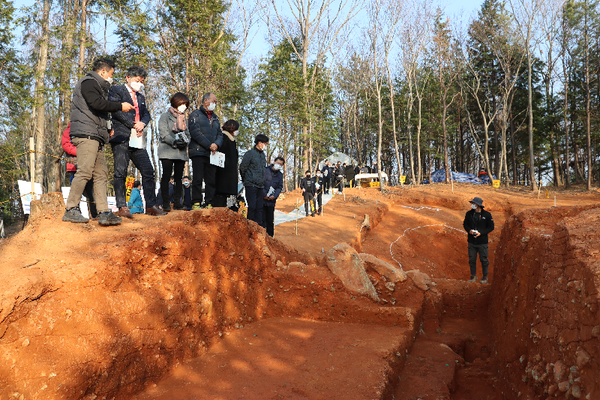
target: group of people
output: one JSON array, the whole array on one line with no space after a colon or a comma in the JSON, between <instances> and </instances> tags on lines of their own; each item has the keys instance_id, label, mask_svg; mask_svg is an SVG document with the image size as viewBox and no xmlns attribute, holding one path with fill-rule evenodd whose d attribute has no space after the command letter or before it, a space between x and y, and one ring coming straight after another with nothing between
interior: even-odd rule
<instances>
[{"instance_id":1,"label":"group of people","mask_svg":"<svg viewBox=\"0 0 600 400\"><path fill-rule=\"evenodd\" d=\"M203 96L200 107L185 117L191 102L186 94L177 92L170 99L170 106L160 117L158 127L160 138L158 155L162 168L160 199L156 195L155 172L146 148L146 128L151 119L143 92L147 72L142 67L134 66L127 70L124 84L112 86L115 64L110 59L99 59L94 62L92 70L80 80L74 88L70 123L62 138L63 150L73 158L67 167L71 177L71 185L63 221L84 223L90 220L83 216L79 207L81 197L84 193L90 204L90 217L97 218L100 225L119 225L123 218L133 218L133 214L143 212L150 215L161 216L172 210L212 208L229 206L238 194L238 152L236 140L239 130L239 122L229 119L222 126L215 112L217 97L210 92ZM273 235L274 205L283 187L282 169L285 161L279 156L271 165L267 165L264 151L269 139L263 135L257 135L254 147L245 154L239 169L246 191L249 218L263 226ZM103 149L108 143L111 147L114 158L114 191L118 210L115 215L109 210L107 198L108 171ZM141 182L136 181L128 204L126 197L126 177L130 160L141 173ZM189 160L192 166L194 177L193 181L183 176L185 163ZM140 195L139 187L143 187L145 210Z\"/></svg>"}]
</instances>

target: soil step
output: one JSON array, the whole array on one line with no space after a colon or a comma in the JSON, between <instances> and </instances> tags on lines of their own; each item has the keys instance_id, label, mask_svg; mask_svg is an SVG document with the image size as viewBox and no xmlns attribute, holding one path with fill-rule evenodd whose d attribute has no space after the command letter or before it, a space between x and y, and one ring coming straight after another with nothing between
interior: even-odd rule
<instances>
[{"instance_id":1,"label":"soil step","mask_svg":"<svg viewBox=\"0 0 600 400\"><path fill-rule=\"evenodd\" d=\"M417 338L402 370L391 398L395 400L502 400L501 396L495 389L496 380L493 373L494 367L489 360L489 344L490 338L485 321L460 318L446 318L441 321L440 328L433 332L422 332Z\"/></svg>"},{"instance_id":2,"label":"soil step","mask_svg":"<svg viewBox=\"0 0 600 400\"><path fill-rule=\"evenodd\" d=\"M413 332L407 328L366 324L319 322L289 318L272 318L253 323L226 334L202 356L184 364L176 366L170 375L157 384L151 384L146 391L136 396L135 400L150 399L156 400L201 399L338 399L368 400L389 398L393 380L397 375L409 347L413 340Z\"/></svg>"}]
</instances>

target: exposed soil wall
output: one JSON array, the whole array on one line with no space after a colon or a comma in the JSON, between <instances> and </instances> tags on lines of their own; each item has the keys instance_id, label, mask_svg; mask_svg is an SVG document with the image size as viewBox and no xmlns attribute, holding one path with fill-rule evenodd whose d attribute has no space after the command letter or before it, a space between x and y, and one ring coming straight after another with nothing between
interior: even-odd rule
<instances>
[{"instance_id":1,"label":"exposed soil wall","mask_svg":"<svg viewBox=\"0 0 600 400\"><path fill-rule=\"evenodd\" d=\"M37 399L78 399L99 396L125 398L161 377L180 361L198 356L228 331L267 317L295 316L316 320L394 325L416 331L421 312L420 305L392 307L375 303L367 298L348 292L339 280L326 269L323 257L298 251L265 235L262 228L231 211L214 209L210 211L171 214L161 218L141 216L120 226L104 229L93 223L80 225L63 223L51 218L40 217L22 233L4 245L0 260L7 285L0 298L0 398L16 394L16 398ZM28 249L27 257L13 256L15 249ZM410 298L410 289L397 296Z\"/></svg>"},{"instance_id":2,"label":"exposed soil wall","mask_svg":"<svg viewBox=\"0 0 600 400\"><path fill-rule=\"evenodd\" d=\"M500 374L508 383L512 392L508 397L526 394L532 398L573 398L600 399L600 315L598 311L600 279L600 206L588 206L525 211L510 218L504 226L496 254L489 315L493 330L494 350Z\"/></svg>"}]
</instances>

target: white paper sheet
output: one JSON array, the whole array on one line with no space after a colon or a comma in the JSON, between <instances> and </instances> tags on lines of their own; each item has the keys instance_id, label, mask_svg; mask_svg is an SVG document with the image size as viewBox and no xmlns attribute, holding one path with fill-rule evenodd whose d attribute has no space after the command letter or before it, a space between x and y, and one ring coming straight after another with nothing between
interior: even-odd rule
<instances>
[{"instance_id":1,"label":"white paper sheet","mask_svg":"<svg viewBox=\"0 0 600 400\"><path fill-rule=\"evenodd\" d=\"M210 164L217 166L221 168L224 168L225 160L225 154L217 151L213 154L214 153L211 153L210 158Z\"/></svg>"},{"instance_id":2,"label":"white paper sheet","mask_svg":"<svg viewBox=\"0 0 600 400\"><path fill-rule=\"evenodd\" d=\"M30 182L18 180L17 183L18 183L19 191L21 196L21 200L23 207L24 214L30 214L30 204L32 200L39 200L42 194L42 187L40 183L35 183L34 187L34 191L35 195L31 195L31 184Z\"/></svg>"},{"instance_id":3,"label":"white paper sheet","mask_svg":"<svg viewBox=\"0 0 600 400\"><path fill-rule=\"evenodd\" d=\"M129 147L140 149L143 149L143 135L138 137L136 128L132 128L131 131L130 139L129 143Z\"/></svg>"}]
</instances>

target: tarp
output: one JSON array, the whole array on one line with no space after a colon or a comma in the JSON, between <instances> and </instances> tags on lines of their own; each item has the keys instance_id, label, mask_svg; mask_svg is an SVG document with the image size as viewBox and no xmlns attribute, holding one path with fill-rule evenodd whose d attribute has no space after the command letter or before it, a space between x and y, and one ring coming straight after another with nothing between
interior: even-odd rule
<instances>
[{"instance_id":1,"label":"tarp","mask_svg":"<svg viewBox=\"0 0 600 400\"><path fill-rule=\"evenodd\" d=\"M452 180L459 183L484 184L489 184L491 181L488 175L481 179L473 174L451 171ZM431 177L432 183L441 183L445 181L445 169L440 169L432 173ZM424 184L428 184L431 182L427 179L422 182ZM492 179L496 179L494 175Z\"/></svg>"},{"instance_id":2,"label":"tarp","mask_svg":"<svg viewBox=\"0 0 600 400\"><path fill-rule=\"evenodd\" d=\"M326 158L326 159L330 161L333 167L339 160L342 164L346 163L348 165L358 165L358 161L351 157L343 153L339 152L335 152ZM322 160L319 164L318 167L320 171L323 168L325 160Z\"/></svg>"}]
</instances>

